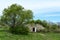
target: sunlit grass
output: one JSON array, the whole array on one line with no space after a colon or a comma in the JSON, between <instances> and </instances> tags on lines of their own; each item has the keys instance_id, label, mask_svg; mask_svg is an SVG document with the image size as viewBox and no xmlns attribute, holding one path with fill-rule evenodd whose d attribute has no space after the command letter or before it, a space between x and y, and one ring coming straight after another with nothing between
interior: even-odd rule
<instances>
[{"instance_id":1,"label":"sunlit grass","mask_svg":"<svg viewBox=\"0 0 60 40\"><path fill-rule=\"evenodd\" d=\"M6 31L2 30L0 30L0 40L60 40L60 33L29 33L29 35L20 35L12 34Z\"/></svg>"}]
</instances>

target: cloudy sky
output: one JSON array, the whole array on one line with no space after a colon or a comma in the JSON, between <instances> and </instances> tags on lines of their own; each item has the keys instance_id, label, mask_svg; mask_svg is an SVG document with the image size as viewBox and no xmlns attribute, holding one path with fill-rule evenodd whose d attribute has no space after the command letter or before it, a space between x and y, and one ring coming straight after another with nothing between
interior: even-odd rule
<instances>
[{"instance_id":1,"label":"cloudy sky","mask_svg":"<svg viewBox=\"0 0 60 40\"><path fill-rule=\"evenodd\" d=\"M55 22L60 22L60 0L0 0L0 15L2 15L2 12L4 8L6 8L12 4L16 3L23 6L25 9L31 9L33 11L34 15L34 19L38 19L50 21Z\"/></svg>"}]
</instances>

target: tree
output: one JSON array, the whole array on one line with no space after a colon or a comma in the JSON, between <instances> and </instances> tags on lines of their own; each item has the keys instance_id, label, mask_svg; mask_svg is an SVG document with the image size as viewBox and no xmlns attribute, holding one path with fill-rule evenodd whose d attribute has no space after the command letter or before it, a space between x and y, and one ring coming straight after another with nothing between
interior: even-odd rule
<instances>
[{"instance_id":1,"label":"tree","mask_svg":"<svg viewBox=\"0 0 60 40\"><path fill-rule=\"evenodd\" d=\"M38 20L35 21L35 24L42 24L42 21L38 19Z\"/></svg>"},{"instance_id":2,"label":"tree","mask_svg":"<svg viewBox=\"0 0 60 40\"><path fill-rule=\"evenodd\" d=\"M44 32L46 29L46 32L50 32L50 28L51 28L50 24L45 20L44 21L43 19L42 24L45 28Z\"/></svg>"},{"instance_id":3,"label":"tree","mask_svg":"<svg viewBox=\"0 0 60 40\"><path fill-rule=\"evenodd\" d=\"M12 5L7 8L6 8L3 10L3 14L1 18L1 21L9 26L13 28L20 25L25 25L26 22L30 21L33 17L33 12L30 10L23 9L25 8L20 5L14 4L12 4Z\"/></svg>"},{"instance_id":4,"label":"tree","mask_svg":"<svg viewBox=\"0 0 60 40\"><path fill-rule=\"evenodd\" d=\"M47 27L47 23L48 24L46 20L43 20L42 23L43 26L46 27Z\"/></svg>"},{"instance_id":5,"label":"tree","mask_svg":"<svg viewBox=\"0 0 60 40\"><path fill-rule=\"evenodd\" d=\"M32 28L35 24L35 20L29 20L31 21L27 22L27 24L31 25Z\"/></svg>"}]
</instances>

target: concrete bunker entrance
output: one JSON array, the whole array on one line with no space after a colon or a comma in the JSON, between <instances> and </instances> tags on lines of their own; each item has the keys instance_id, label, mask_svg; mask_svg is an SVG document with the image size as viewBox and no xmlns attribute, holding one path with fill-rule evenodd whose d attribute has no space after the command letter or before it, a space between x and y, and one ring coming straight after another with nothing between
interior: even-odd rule
<instances>
[{"instance_id":1,"label":"concrete bunker entrance","mask_svg":"<svg viewBox=\"0 0 60 40\"><path fill-rule=\"evenodd\" d=\"M35 32L36 32L36 27L33 27L32 31Z\"/></svg>"}]
</instances>

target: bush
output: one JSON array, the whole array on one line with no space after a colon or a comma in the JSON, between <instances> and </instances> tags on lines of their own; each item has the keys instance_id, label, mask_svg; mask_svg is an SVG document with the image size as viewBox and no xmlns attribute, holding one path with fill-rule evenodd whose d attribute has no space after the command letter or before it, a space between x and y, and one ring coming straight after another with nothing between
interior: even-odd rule
<instances>
[{"instance_id":1,"label":"bush","mask_svg":"<svg viewBox=\"0 0 60 40\"><path fill-rule=\"evenodd\" d=\"M19 26L12 28L10 26L10 32L16 34L28 34L29 32L29 28L25 26Z\"/></svg>"},{"instance_id":2,"label":"bush","mask_svg":"<svg viewBox=\"0 0 60 40\"><path fill-rule=\"evenodd\" d=\"M55 33L60 33L60 29L56 29L58 30L54 30Z\"/></svg>"},{"instance_id":3,"label":"bush","mask_svg":"<svg viewBox=\"0 0 60 40\"><path fill-rule=\"evenodd\" d=\"M37 30L37 32L47 33L49 31L46 29L40 29L42 30Z\"/></svg>"}]
</instances>

